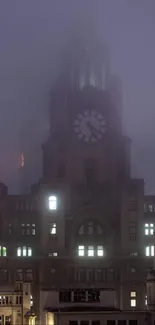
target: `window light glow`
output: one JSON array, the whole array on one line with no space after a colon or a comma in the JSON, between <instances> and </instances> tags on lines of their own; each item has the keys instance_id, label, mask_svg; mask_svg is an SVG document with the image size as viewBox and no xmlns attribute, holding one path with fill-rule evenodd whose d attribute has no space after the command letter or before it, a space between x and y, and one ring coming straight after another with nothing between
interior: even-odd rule
<instances>
[{"instance_id":1,"label":"window light glow","mask_svg":"<svg viewBox=\"0 0 155 325\"><path fill-rule=\"evenodd\" d=\"M154 224L152 223L145 223L144 228L144 234L147 235L154 235Z\"/></svg>"},{"instance_id":2,"label":"window light glow","mask_svg":"<svg viewBox=\"0 0 155 325\"><path fill-rule=\"evenodd\" d=\"M78 248L78 256L85 256L85 255L89 257L100 257L104 256L104 250L102 245L96 246L98 247L91 245L85 247L84 245L79 245Z\"/></svg>"},{"instance_id":3,"label":"window light glow","mask_svg":"<svg viewBox=\"0 0 155 325\"><path fill-rule=\"evenodd\" d=\"M85 252L84 250L84 246L83 245L79 245L81 246L78 246L78 256L84 256Z\"/></svg>"},{"instance_id":4,"label":"window light glow","mask_svg":"<svg viewBox=\"0 0 155 325\"><path fill-rule=\"evenodd\" d=\"M136 307L136 291L131 291L130 294L130 306L132 307Z\"/></svg>"},{"instance_id":5,"label":"window light glow","mask_svg":"<svg viewBox=\"0 0 155 325\"><path fill-rule=\"evenodd\" d=\"M152 246L146 246L145 249L145 256L149 257L150 256L154 256L154 245L150 245Z\"/></svg>"},{"instance_id":6,"label":"window light glow","mask_svg":"<svg viewBox=\"0 0 155 325\"><path fill-rule=\"evenodd\" d=\"M32 256L32 249L33 248L24 246L22 247L18 247L17 250L17 256L19 257L23 256L21 257L28 257Z\"/></svg>"},{"instance_id":7,"label":"window light glow","mask_svg":"<svg viewBox=\"0 0 155 325\"><path fill-rule=\"evenodd\" d=\"M97 246L97 256L103 256L104 255L103 246L101 245L99 246Z\"/></svg>"},{"instance_id":8,"label":"window light glow","mask_svg":"<svg viewBox=\"0 0 155 325\"><path fill-rule=\"evenodd\" d=\"M50 233L51 235L55 235L56 233L56 223L53 223L50 227Z\"/></svg>"},{"instance_id":9,"label":"window light glow","mask_svg":"<svg viewBox=\"0 0 155 325\"><path fill-rule=\"evenodd\" d=\"M92 246L88 246L88 256L91 256L89 257L94 256L94 247Z\"/></svg>"},{"instance_id":10,"label":"window light glow","mask_svg":"<svg viewBox=\"0 0 155 325\"><path fill-rule=\"evenodd\" d=\"M55 196L50 196L49 199L49 210L56 210L57 208L57 197Z\"/></svg>"},{"instance_id":11,"label":"window light glow","mask_svg":"<svg viewBox=\"0 0 155 325\"><path fill-rule=\"evenodd\" d=\"M3 246L0 246L0 256L6 257L7 255L7 248Z\"/></svg>"}]
</instances>

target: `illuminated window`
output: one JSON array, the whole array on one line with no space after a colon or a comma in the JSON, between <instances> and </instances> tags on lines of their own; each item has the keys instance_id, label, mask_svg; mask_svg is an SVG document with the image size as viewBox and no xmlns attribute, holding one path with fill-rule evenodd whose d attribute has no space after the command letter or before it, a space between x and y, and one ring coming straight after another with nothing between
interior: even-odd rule
<instances>
[{"instance_id":1,"label":"illuminated window","mask_svg":"<svg viewBox=\"0 0 155 325\"><path fill-rule=\"evenodd\" d=\"M147 294L145 297L145 306L147 306Z\"/></svg>"},{"instance_id":2,"label":"illuminated window","mask_svg":"<svg viewBox=\"0 0 155 325\"><path fill-rule=\"evenodd\" d=\"M130 294L130 306L132 307L136 307L136 291L131 291Z\"/></svg>"},{"instance_id":3,"label":"illuminated window","mask_svg":"<svg viewBox=\"0 0 155 325\"><path fill-rule=\"evenodd\" d=\"M88 256L94 256L94 247L92 246L88 246Z\"/></svg>"},{"instance_id":4,"label":"illuminated window","mask_svg":"<svg viewBox=\"0 0 155 325\"><path fill-rule=\"evenodd\" d=\"M20 257L31 257L32 255L32 249L33 248L24 246L22 247L18 247L17 250L17 256Z\"/></svg>"},{"instance_id":5,"label":"illuminated window","mask_svg":"<svg viewBox=\"0 0 155 325\"><path fill-rule=\"evenodd\" d=\"M154 246L152 245L150 246L146 246L145 249L145 256L149 257L150 256L154 256Z\"/></svg>"},{"instance_id":6,"label":"illuminated window","mask_svg":"<svg viewBox=\"0 0 155 325\"><path fill-rule=\"evenodd\" d=\"M84 256L85 254L85 250L83 245L79 245L81 246L78 246L78 256Z\"/></svg>"},{"instance_id":7,"label":"illuminated window","mask_svg":"<svg viewBox=\"0 0 155 325\"><path fill-rule=\"evenodd\" d=\"M153 204L148 204L148 210L149 212L153 212Z\"/></svg>"},{"instance_id":8,"label":"illuminated window","mask_svg":"<svg viewBox=\"0 0 155 325\"><path fill-rule=\"evenodd\" d=\"M49 199L49 210L56 210L57 208L57 200L56 196L50 196Z\"/></svg>"},{"instance_id":9,"label":"illuminated window","mask_svg":"<svg viewBox=\"0 0 155 325\"><path fill-rule=\"evenodd\" d=\"M97 256L103 256L104 254L103 247L104 246L100 245L98 246L97 247Z\"/></svg>"},{"instance_id":10,"label":"illuminated window","mask_svg":"<svg viewBox=\"0 0 155 325\"><path fill-rule=\"evenodd\" d=\"M50 225L50 233L51 235L55 235L56 233L56 223L54 223Z\"/></svg>"},{"instance_id":11,"label":"illuminated window","mask_svg":"<svg viewBox=\"0 0 155 325\"><path fill-rule=\"evenodd\" d=\"M2 246L0 246L0 256L3 257L7 256L7 248Z\"/></svg>"},{"instance_id":12,"label":"illuminated window","mask_svg":"<svg viewBox=\"0 0 155 325\"><path fill-rule=\"evenodd\" d=\"M58 256L58 253L56 252L51 252L53 253L49 253L48 256L50 257L54 257Z\"/></svg>"},{"instance_id":13,"label":"illuminated window","mask_svg":"<svg viewBox=\"0 0 155 325\"><path fill-rule=\"evenodd\" d=\"M152 223L145 223L144 227L144 231L145 235L154 235L154 224Z\"/></svg>"},{"instance_id":14,"label":"illuminated window","mask_svg":"<svg viewBox=\"0 0 155 325\"><path fill-rule=\"evenodd\" d=\"M34 296L30 295L30 305L32 308L33 304L33 297Z\"/></svg>"}]
</instances>

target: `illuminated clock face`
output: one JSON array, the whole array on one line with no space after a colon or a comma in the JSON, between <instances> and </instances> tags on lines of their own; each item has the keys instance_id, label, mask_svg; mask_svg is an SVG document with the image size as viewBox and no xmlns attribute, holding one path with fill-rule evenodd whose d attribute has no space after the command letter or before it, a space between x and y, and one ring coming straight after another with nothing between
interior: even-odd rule
<instances>
[{"instance_id":1,"label":"illuminated clock face","mask_svg":"<svg viewBox=\"0 0 155 325\"><path fill-rule=\"evenodd\" d=\"M87 143L95 143L102 139L102 138L106 131L106 124L103 116L101 113L97 112L94 110L86 110L84 113L78 114L74 122L74 130L78 139L83 141Z\"/></svg>"}]
</instances>

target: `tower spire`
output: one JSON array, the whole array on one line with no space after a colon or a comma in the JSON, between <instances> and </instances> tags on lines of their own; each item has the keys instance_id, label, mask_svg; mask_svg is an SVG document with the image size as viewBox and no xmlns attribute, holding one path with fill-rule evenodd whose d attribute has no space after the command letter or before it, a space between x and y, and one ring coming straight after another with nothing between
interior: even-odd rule
<instances>
[{"instance_id":1,"label":"tower spire","mask_svg":"<svg viewBox=\"0 0 155 325\"><path fill-rule=\"evenodd\" d=\"M107 82L109 71L109 67L107 51L107 47L98 40L97 32L96 27L95 10L94 4L91 4L91 6L85 5L79 15L77 15L72 30L71 40L63 53L62 68L63 73L65 81L65 86L67 83L69 87L73 87L82 89L85 87L92 86L101 89L107 88Z\"/></svg>"}]
</instances>

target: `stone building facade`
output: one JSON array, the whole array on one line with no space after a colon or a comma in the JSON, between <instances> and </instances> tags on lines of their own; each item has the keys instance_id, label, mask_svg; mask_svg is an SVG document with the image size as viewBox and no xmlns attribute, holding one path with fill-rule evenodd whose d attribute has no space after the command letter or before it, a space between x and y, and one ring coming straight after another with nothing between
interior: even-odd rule
<instances>
[{"instance_id":1,"label":"stone building facade","mask_svg":"<svg viewBox=\"0 0 155 325\"><path fill-rule=\"evenodd\" d=\"M75 325L124 324L134 325L139 324L153 324L155 314L148 312L148 294L146 286L147 273L154 268L154 255L155 197L144 196L144 179L131 179L130 166L130 150L131 140L123 133L121 92L116 78L111 75L105 64L103 47L95 40L86 40L75 43L67 58L66 64L58 81L53 88L51 97L50 118L50 136L42 146L43 154L43 174L38 183L33 185L30 195L7 195L7 188L4 184L0 183L0 284L15 285L16 282L29 283L34 306L30 310L27 322L50 325L57 324ZM5 313L0 310L0 318ZM28 310L24 310L25 318ZM4 325L9 325L5 320Z\"/></svg>"}]
</instances>

